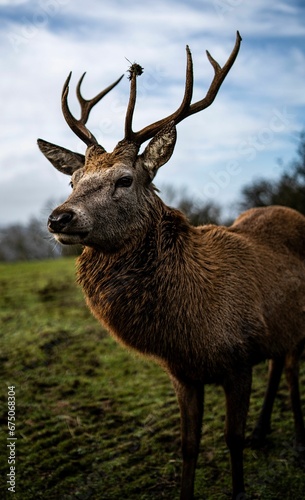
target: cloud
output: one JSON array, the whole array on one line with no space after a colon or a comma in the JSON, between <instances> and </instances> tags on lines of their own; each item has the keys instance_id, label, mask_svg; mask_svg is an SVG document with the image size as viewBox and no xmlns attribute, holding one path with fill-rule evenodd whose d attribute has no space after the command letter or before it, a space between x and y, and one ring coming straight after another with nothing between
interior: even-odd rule
<instances>
[{"instance_id":1,"label":"cloud","mask_svg":"<svg viewBox=\"0 0 305 500\"><path fill-rule=\"evenodd\" d=\"M60 98L62 86L69 71L73 71L70 89L69 102L72 112L78 117L79 110L74 88L80 76L87 71L83 86L84 97L92 97L126 71L129 65L125 58L139 62L145 70L138 82L139 93L134 120L136 129L171 113L179 106L183 95L185 72L185 45L189 43L193 55L195 80L194 100L202 99L209 86L214 73L204 53L206 48L223 65L234 45L236 29L240 30L243 40L239 56L210 108L178 125L178 141L174 155L168 164L161 169L157 177L157 184L169 183L208 195L207 184L215 181L213 174L227 169L230 162L236 161L240 168L225 187L219 187L218 200L229 203L235 201L242 184L259 175L275 175L276 158L290 159L294 152L296 135L304 126L305 37L304 8L300 2L286 0L266 5L265 1L224 0L179 2L171 0L141 2L122 0L101 3L94 0L87 0L86 6L79 0L0 1L0 54L3 71L0 86L2 118L0 160L0 225L25 220L39 212L49 198L65 197L69 192L68 179L55 172L37 149L36 138L41 137L77 151L84 151L84 146L72 133L61 115ZM130 82L126 78L91 112L89 128L109 151L122 137Z\"/></svg>"}]
</instances>

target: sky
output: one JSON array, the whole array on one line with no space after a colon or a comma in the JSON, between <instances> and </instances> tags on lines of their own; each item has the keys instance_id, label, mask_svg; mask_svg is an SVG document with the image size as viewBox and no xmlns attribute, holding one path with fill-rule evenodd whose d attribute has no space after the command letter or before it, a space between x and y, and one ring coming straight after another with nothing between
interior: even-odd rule
<instances>
[{"instance_id":1,"label":"sky","mask_svg":"<svg viewBox=\"0 0 305 500\"><path fill-rule=\"evenodd\" d=\"M275 179L282 173L280 162L287 165L295 156L299 135L305 128L305 5L303 0L257 0L253 2L242 0L113 0L109 1L87 0L0 0L0 54L1 66L0 93L2 121L0 132L0 226L28 222L31 217L47 217L50 210L70 194L69 178L57 172L38 150L36 142L39 137L78 152L84 152L85 146L70 130L62 115L60 101L61 90L68 73L72 71L69 102L73 115L79 117L79 109L74 90L80 76L87 71L82 88L85 98L91 98L121 75L126 75L117 87L94 108L89 118L88 127L107 151L111 151L123 136L124 122L129 93L128 68L135 61L145 69L138 81L138 96L134 118L134 129L138 130L151 123L172 113L180 104L184 92L186 49L187 43L192 51L194 66L194 101L203 98L213 78L213 70L206 57L206 48L222 66L233 49L237 29L243 38L239 55L212 105L207 109L186 119L177 126L178 136L176 148L170 161L159 170L155 183L163 194L169 184L202 203L213 201L222 205L229 216L235 209L243 186L261 177Z\"/></svg>"}]
</instances>

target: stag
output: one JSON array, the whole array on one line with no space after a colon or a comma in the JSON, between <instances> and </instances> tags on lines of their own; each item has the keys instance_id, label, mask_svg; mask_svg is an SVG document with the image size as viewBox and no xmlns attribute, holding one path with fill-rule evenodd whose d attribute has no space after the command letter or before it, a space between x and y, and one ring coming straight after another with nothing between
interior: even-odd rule
<instances>
[{"instance_id":1,"label":"stag","mask_svg":"<svg viewBox=\"0 0 305 500\"><path fill-rule=\"evenodd\" d=\"M48 220L48 229L61 244L82 244L84 248L78 262L78 278L91 311L119 342L153 359L166 370L173 383L180 408L183 465L180 500L193 499L195 472L201 434L205 384L216 383L224 387L226 403L225 437L231 460L233 499L244 498L243 455L245 428L251 389L252 366L263 360L269 359L269 382L259 421L253 433L253 442L260 446L269 431L273 404L283 369L285 369L289 386L294 417L297 448L304 452L305 436L298 380L299 359L305 342L304 318L305 308L305 218L296 211L278 206L248 210L229 227L213 226L193 227L182 213L165 205L158 196L152 182L157 170L169 160L175 147L177 124L187 117L210 106L238 54L241 38L237 31L235 46L223 68L206 52L214 71L213 80L204 98L192 104L193 78L192 56L188 46L185 90L181 105L174 113L136 132L132 128L136 97L136 82L143 69L135 63L130 68L130 93L125 122L125 135L112 152L107 153L86 126L90 109L119 82L121 78L91 100L84 99L80 91L83 76L77 85L77 94L82 110L80 119L76 119L70 112L67 101L71 73L64 85L62 96L62 108L65 119L73 131L87 146L85 156L39 139L38 143L42 152L59 171L72 177L72 192L66 201L52 212ZM150 139L141 154L140 146Z\"/></svg>"}]
</instances>

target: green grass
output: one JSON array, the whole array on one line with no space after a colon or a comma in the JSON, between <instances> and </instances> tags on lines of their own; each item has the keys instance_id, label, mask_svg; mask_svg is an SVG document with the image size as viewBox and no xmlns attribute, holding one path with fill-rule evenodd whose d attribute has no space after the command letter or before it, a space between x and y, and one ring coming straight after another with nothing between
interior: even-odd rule
<instances>
[{"instance_id":1,"label":"green grass","mask_svg":"<svg viewBox=\"0 0 305 500\"><path fill-rule=\"evenodd\" d=\"M1 443L0 498L79 500L163 499L172 500L178 499L181 467L178 408L173 390L166 374L155 364L140 358L115 343L88 312L81 292L75 283L73 259L64 259L56 261L0 265L0 401ZM268 500L275 499L303 499L305 489L305 472L299 465L293 450L293 423L284 381L275 404L273 431L265 448L259 451L245 450L245 474L249 498ZM230 498L231 481L228 453L223 439L224 416L224 396L221 388L207 387L206 402L202 443L196 478L196 499L224 500ZM6 477L8 472L7 455L7 388L10 384L16 386L16 485L16 494L7 492ZM262 364L255 369L252 398L247 431L249 435L259 411L266 382L266 365ZM305 381L305 371L302 365L302 388Z\"/></svg>"}]
</instances>

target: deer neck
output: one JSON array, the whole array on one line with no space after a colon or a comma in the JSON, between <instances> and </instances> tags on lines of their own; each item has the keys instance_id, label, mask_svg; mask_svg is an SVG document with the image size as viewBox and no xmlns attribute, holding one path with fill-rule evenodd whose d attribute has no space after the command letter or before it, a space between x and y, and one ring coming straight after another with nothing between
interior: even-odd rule
<instances>
[{"instance_id":1,"label":"deer neck","mask_svg":"<svg viewBox=\"0 0 305 500\"><path fill-rule=\"evenodd\" d=\"M162 204L157 211L158 215L147 229L146 234L131 247L112 254L107 254L97 249L86 247L78 261L78 280L84 291L90 309L100 322L121 342L144 353L159 356L160 332L160 322L168 313L169 304L165 292L166 282L171 282L170 287L177 291L180 285L177 281L183 265L193 253L191 248L194 229L180 212L169 208ZM182 275L182 281L186 279Z\"/></svg>"},{"instance_id":2,"label":"deer neck","mask_svg":"<svg viewBox=\"0 0 305 500\"><path fill-rule=\"evenodd\" d=\"M160 203L153 207L153 215L141 235L133 235L129 242L122 248L117 251L105 252L101 249L97 248L86 247L78 260L78 278L86 293L90 291L90 284L102 290L106 283L105 280L110 279L109 284L114 287L119 279L123 280L129 278L125 283L126 287L130 282L132 273L135 281L138 279L138 274L147 274L151 278L151 273L162 264L164 265L185 251L187 252L192 243L192 238L195 231L182 213L165 205L159 199ZM112 284L110 276L115 277L116 281Z\"/></svg>"}]
</instances>

